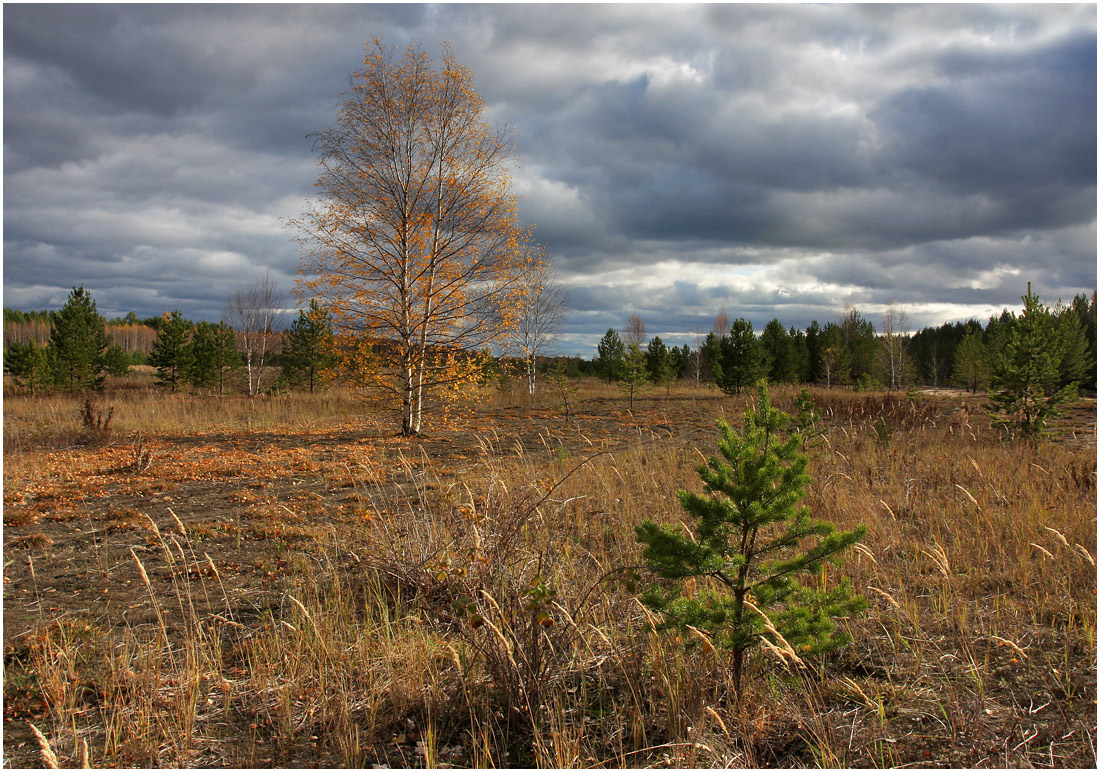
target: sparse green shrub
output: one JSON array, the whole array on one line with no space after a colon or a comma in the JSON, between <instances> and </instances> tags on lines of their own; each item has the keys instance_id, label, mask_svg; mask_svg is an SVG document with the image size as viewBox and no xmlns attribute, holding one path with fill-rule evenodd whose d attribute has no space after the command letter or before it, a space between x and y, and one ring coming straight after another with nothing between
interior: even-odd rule
<instances>
[{"instance_id":1,"label":"sparse green shrub","mask_svg":"<svg viewBox=\"0 0 1100 772\"><path fill-rule=\"evenodd\" d=\"M708 495L703 496L682 490L677 493L685 511L697 521L693 534L684 534L680 525L661 527L647 519L636 530L648 566L666 582L651 586L642 596L643 603L664 616L664 626L701 631L716 645L732 652L732 680L739 694L745 654L762 643L798 657L825 652L847 642L847 637L836 629L835 619L861 610L867 604L853 593L847 578L828 590L820 580L808 586L799 583L797 576L819 576L823 564L865 536L865 526L838 533L833 524L811 519L808 507L799 505L809 483L806 456L797 449L802 439L795 433L784 438L782 431L790 417L771 406L766 386L760 384L756 409L746 413L744 426L739 434L721 419L720 457L713 456L697 469ZM810 547L802 548L805 539L817 539Z\"/></svg>"}]
</instances>

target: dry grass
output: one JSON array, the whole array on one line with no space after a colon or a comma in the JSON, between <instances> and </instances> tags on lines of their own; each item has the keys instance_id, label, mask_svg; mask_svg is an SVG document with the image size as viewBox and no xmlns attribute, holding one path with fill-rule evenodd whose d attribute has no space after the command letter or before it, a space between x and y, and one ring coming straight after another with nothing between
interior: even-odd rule
<instances>
[{"instance_id":1,"label":"dry grass","mask_svg":"<svg viewBox=\"0 0 1100 772\"><path fill-rule=\"evenodd\" d=\"M321 486L283 495L263 469L265 452L225 462L216 436L293 435L347 425L355 400L341 392L256 402L112 396L115 435L141 432L155 453L150 472L126 472L140 482L162 470L181 487L197 480L218 488L225 508L196 522L162 511L113 510L118 533L142 546L103 561L101 579L134 587L135 610L120 617L72 612L44 618L26 638L5 642L5 702L38 695L46 704L35 723L61 766L357 766L740 767L785 766L1096 767L1096 446L1005 444L977 411L962 414L955 403L816 391L829 432L811 452L811 509L844 528L864 522L870 531L842 568L872 604L865 617L846 621L855 643L802 669L760 652L750 663L746 700L733 702L724 653L662 631L634 597L629 568L640 562L633 527L645 517L672 524L684 519L673 492L699 485L693 468L712 450L718 414L736 422L748 401L692 388L648 399L631 414L613 389L586 383L568 423L555 400L489 390L473 419L419 443L393 443L380 431L372 445L331 439L336 455L282 452L276 464ZM36 473L46 458L69 458L72 489L97 496L90 454L65 443L80 427L75 403L52 399L5 405L5 501L26 485L57 486L56 472ZM250 529L300 528L311 538L280 547L276 590L258 599L211 550L221 542L208 535L219 520L234 537ZM52 542L18 528L39 585ZM170 460L173 438L197 437L190 461L205 463L200 474ZM793 412L794 390L776 390L776 406ZM117 468L108 448L96 451L100 468ZM27 759L38 759L39 746L29 734Z\"/></svg>"}]
</instances>

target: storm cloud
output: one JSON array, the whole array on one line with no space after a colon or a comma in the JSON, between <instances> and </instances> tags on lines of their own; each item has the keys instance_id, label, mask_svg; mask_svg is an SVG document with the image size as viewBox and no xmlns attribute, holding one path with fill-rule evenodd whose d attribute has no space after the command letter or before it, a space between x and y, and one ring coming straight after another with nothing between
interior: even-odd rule
<instances>
[{"instance_id":1,"label":"storm cloud","mask_svg":"<svg viewBox=\"0 0 1100 772\"><path fill-rule=\"evenodd\" d=\"M177 307L188 317L218 319L229 294L269 270L286 291L292 288L300 256L284 221L301 213L317 173L309 135L330 125L348 74L361 64L364 43L377 36L398 49L414 41L436 54L445 40L474 73L491 121L511 127L523 162L513 174L520 215L556 262L573 307L559 350L590 354L602 333L636 310L652 333L676 343L692 343L722 308L761 327L773 317L799 327L836 318L846 301L874 320L894 300L917 327L1016 307L1027 280L1050 302L1096 288L1096 9L1094 5L764 6L736 5L8 5L4 6L4 305L24 309L59 307L72 285L85 284L105 315L155 315Z\"/></svg>"}]
</instances>

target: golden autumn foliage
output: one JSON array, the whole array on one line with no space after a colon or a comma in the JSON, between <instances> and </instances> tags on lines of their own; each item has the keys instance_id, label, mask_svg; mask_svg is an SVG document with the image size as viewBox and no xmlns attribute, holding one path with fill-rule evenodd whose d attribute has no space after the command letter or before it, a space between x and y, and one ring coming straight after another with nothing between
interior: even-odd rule
<instances>
[{"instance_id":1,"label":"golden autumn foliage","mask_svg":"<svg viewBox=\"0 0 1100 772\"><path fill-rule=\"evenodd\" d=\"M320 194L294 223L305 249L297 295L316 299L331 315L341 347L352 354L344 364L362 383L384 392L400 404L403 435L420 433L428 394L469 383L481 370L467 354L494 344L514 322L514 288L523 268L523 248L529 234L518 225L508 171L514 150L506 132L487 125L471 71L457 63L448 47L438 68L426 51L410 45L400 58L376 40L369 46L362 70L353 73L335 125L314 138L321 172L316 186Z\"/></svg>"}]
</instances>

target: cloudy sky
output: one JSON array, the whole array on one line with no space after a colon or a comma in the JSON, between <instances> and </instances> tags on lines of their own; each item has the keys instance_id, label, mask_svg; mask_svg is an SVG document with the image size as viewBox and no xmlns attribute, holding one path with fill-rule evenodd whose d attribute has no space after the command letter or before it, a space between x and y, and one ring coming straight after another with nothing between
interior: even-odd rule
<instances>
[{"instance_id":1,"label":"cloudy sky","mask_svg":"<svg viewBox=\"0 0 1100 772\"><path fill-rule=\"evenodd\" d=\"M750 319L758 330L773 317L800 327L836 319L847 301L876 323L891 300L907 313L911 329L1018 306L1027 281L1049 302L1097 288L1096 5L881 6L725 5L4 5L4 306L27 310L60 307L72 285L85 284L105 316L159 314L178 307L190 319L220 319L227 296L270 270L286 291L292 287L300 256L283 221L300 214L318 173L309 134L330 126L348 74L361 65L364 42L377 36L396 48L418 40L433 54L448 40L458 60L473 69L491 121L512 127L523 162L513 176L522 220L532 224L570 290L572 310L558 350L589 355L602 333L636 311L665 341L693 344L720 310Z\"/></svg>"}]
</instances>

